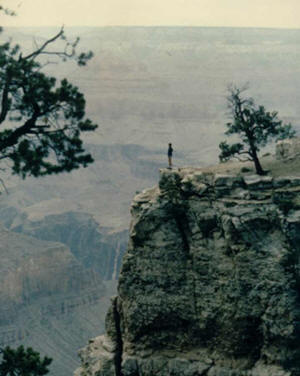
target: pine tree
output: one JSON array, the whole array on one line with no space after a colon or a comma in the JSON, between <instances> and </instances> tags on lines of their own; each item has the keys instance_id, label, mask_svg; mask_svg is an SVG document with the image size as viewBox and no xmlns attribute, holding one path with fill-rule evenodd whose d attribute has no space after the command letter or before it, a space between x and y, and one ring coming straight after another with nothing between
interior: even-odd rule
<instances>
[{"instance_id":1,"label":"pine tree","mask_svg":"<svg viewBox=\"0 0 300 376\"><path fill-rule=\"evenodd\" d=\"M79 39L69 42L66 38L62 27L58 33L38 46L30 53L24 56L19 45L13 45L9 42L0 45L0 160L8 162L12 172L24 178L31 175L36 177L75 169L81 166L85 167L94 161L92 156L84 150L81 137L81 133L93 131L98 127L89 119L85 118L85 98L78 88L65 79L60 82L43 72L45 64L41 63L40 59L46 56L63 60L73 59L82 67L92 56L92 52L77 54L76 49ZM56 50L54 47L61 39L65 48Z\"/></svg>"},{"instance_id":2,"label":"pine tree","mask_svg":"<svg viewBox=\"0 0 300 376\"><path fill-rule=\"evenodd\" d=\"M238 135L241 141L230 145L225 141L221 142L219 145L221 152L219 156L220 161L226 161L232 158L236 158L243 161L247 160L255 162L254 163L257 174L263 175L264 171L261 165L258 154L262 146L263 147L273 139L277 140L294 137L295 132L292 128L291 124L284 124L278 119L277 112L269 112L265 110L264 106L256 106L252 98L242 96L245 89L241 89L236 87L229 88L228 105L233 120L227 124L227 128L226 135Z\"/></svg>"},{"instance_id":3,"label":"pine tree","mask_svg":"<svg viewBox=\"0 0 300 376\"><path fill-rule=\"evenodd\" d=\"M2 360L0 364L0 376L41 376L46 375L49 371L48 367L51 363L52 359L48 357L41 358L39 353L35 351L29 346L26 350L23 346L19 346L17 349L13 349L8 346L1 350Z\"/></svg>"}]
</instances>

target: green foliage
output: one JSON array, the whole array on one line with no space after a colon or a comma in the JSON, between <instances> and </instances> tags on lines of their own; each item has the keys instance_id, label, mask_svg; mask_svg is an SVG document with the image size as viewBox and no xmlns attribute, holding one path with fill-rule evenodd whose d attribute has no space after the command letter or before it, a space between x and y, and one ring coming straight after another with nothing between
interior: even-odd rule
<instances>
[{"instance_id":1,"label":"green foliage","mask_svg":"<svg viewBox=\"0 0 300 376\"><path fill-rule=\"evenodd\" d=\"M233 157L231 156L238 154L240 155L244 150L244 145L240 143L238 143L230 145L225 141L222 141L219 145L220 150L221 148L221 153L219 157L222 162L227 161Z\"/></svg>"},{"instance_id":2,"label":"green foliage","mask_svg":"<svg viewBox=\"0 0 300 376\"><path fill-rule=\"evenodd\" d=\"M244 173L251 172L251 169L247 167L246 168L245 166L241 168L241 172Z\"/></svg>"},{"instance_id":3,"label":"green foliage","mask_svg":"<svg viewBox=\"0 0 300 376\"><path fill-rule=\"evenodd\" d=\"M39 59L42 55L64 60L73 59L80 65L84 65L92 56L92 52L76 54L79 37L73 43L67 41L62 28L56 35L45 42L29 55L23 56L20 47L9 42L0 45L0 159L9 161L12 172L26 178L29 174L36 177L75 169L93 162L92 156L84 150L81 138L82 132L89 132L95 130L97 126L90 120L85 118L85 98L78 88L65 79L58 83L56 78L43 73L43 66ZM62 50L48 50L49 46L58 41L62 39L66 47Z\"/></svg>"},{"instance_id":4,"label":"green foliage","mask_svg":"<svg viewBox=\"0 0 300 376\"><path fill-rule=\"evenodd\" d=\"M231 114L232 121L227 124L227 130L225 133L227 136L236 135L240 136L241 141L230 145L225 141L221 142L219 146L221 152L219 156L220 161L226 161L234 157L240 160L249 160L254 162L257 174L264 174L258 158L258 151L273 139L277 140L294 137L295 132L292 128L291 124L284 124L277 118L277 112L269 112L262 106L256 106L252 98L243 97L242 93L246 89L241 89L234 87L229 89L228 104Z\"/></svg>"},{"instance_id":5,"label":"green foliage","mask_svg":"<svg viewBox=\"0 0 300 376\"><path fill-rule=\"evenodd\" d=\"M52 359L47 357L41 358L39 353L35 351L29 346L26 350L23 346L19 346L17 349L13 349L8 346L1 350L2 360L0 364L0 376L40 376L45 375L49 372L48 367L51 363Z\"/></svg>"}]
</instances>

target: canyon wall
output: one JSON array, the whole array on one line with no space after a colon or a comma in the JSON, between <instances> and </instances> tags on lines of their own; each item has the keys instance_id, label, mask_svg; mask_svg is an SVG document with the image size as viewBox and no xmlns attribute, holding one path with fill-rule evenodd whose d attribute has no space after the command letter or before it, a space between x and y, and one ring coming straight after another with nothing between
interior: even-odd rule
<instances>
[{"instance_id":1,"label":"canyon wall","mask_svg":"<svg viewBox=\"0 0 300 376\"><path fill-rule=\"evenodd\" d=\"M20 344L33 347L43 354L52 357L54 361L50 368L54 375L66 375L77 366L78 362L76 354L78 348L91 336L104 330L103 317L110 301L105 297L111 293L103 282L101 275L91 268L86 267L78 261L66 246L60 243L42 241L26 235L12 232L0 225L0 259L0 347L9 345L15 347Z\"/></svg>"},{"instance_id":2,"label":"canyon wall","mask_svg":"<svg viewBox=\"0 0 300 376\"><path fill-rule=\"evenodd\" d=\"M58 241L68 246L75 258L86 267L97 271L103 280L116 280L119 274L122 258L128 242L128 230L117 231L110 228L100 227L91 214L80 212L71 212L73 211L60 214L47 215L37 220L32 220L29 218L17 216L10 225L10 229L17 232L26 234L42 240L51 241Z\"/></svg>"}]
</instances>

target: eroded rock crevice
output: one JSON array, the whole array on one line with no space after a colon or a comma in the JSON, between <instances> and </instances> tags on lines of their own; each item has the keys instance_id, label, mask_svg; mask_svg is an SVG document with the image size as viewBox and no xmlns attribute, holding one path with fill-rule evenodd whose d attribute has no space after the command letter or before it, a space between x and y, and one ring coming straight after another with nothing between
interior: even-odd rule
<instances>
[{"instance_id":1,"label":"eroded rock crevice","mask_svg":"<svg viewBox=\"0 0 300 376\"><path fill-rule=\"evenodd\" d=\"M115 331L116 335L115 342L116 345L115 350L115 355L114 359L115 365L115 372L116 376L123 376L122 369L123 344L122 334L121 329L121 319L120 314L118 310L118 300L117 298L113 300L112 304L113 314L113 318L115 326Z\"/></svg>"}]
</instances>

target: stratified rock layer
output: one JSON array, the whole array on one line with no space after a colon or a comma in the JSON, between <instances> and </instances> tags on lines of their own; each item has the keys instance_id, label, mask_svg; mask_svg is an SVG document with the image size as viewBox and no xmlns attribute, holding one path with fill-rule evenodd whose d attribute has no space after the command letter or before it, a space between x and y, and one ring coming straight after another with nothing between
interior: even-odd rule
<instances>
[{"instance_id":1,"label":"stratified rock layer","mask_svg":"<svg viewBox=\"0 0 300 376\"><path fill-rule=\"evenodd\" d=\"M300 209L300 177L273 178L266 176L236 176L205 174L194 169L183 169L174 171L162 170L159 186L137 195L132 205L131 237L119 280L119 294L113 301L106 320L106 336L93 340L88 347L81 351L82 367L75 372L79 376L148 376L152 375L219 376L277 376L300 375L300 352L299 337L300 309L299 301Z\"/></svg>"},{"instance_id":2,"label":"stratified rock layer","mask_svg":"<svg viewBox=\"0 0 300 376\"><path fill-rule=\"evenodd\" d=\"M67 245L72 253L78 261L86 267L97 271L103 280L114 280L118 278L122 258L128 242L128 230L120 231L112 231L112 229L101 227L93 218L90 214L79 212L67 212L59 215L46 215L41 219L33 221L19 214L10 225L11 230L29 235L42 240L51 241L57 241ZM0 218L6 215L7 211L3 208L0 212Z\"/></svg>"},{"instance_id":3,"label":"stratified rock layer","mask_svg":"<svg viewBox=\"0 0 300 376\"><path fill-rule=\"evenodd\" d=\"M50 367L51 375L60 376L67 376L78 364L75 351L91 336L104 330L104 323L100 316L106 312L109 302L105 297L107 290L100 275L94 269L84 267L72 254L66 246L60 243L42 241L22 234L13 233L0 225L0 347L10 346L14 348L21 344L32 347L43 355L47 355L55 359Z\"/></svg>"}]
</instances>

